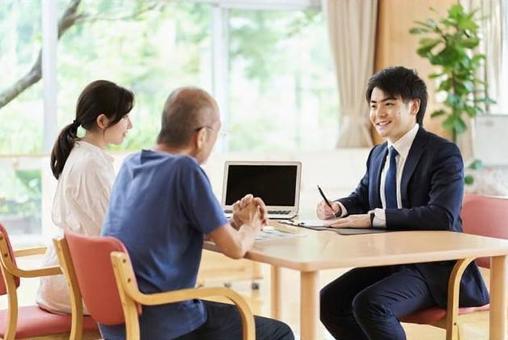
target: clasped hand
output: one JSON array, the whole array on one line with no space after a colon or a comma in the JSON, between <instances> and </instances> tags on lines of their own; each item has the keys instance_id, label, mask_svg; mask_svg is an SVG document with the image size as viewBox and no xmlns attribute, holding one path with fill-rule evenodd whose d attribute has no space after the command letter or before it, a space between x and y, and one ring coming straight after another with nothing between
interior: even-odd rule
<instances>
[{"instance_id":1,"label":"clasped hand","mask_svg":"<svg viewBox=\"0 0 508 340\"><path fill-rule=\"evenodd\" d=\"M267 224L267 211L266 206L262 199L249 194L243 197L242 199L234 203L232 207L233 209L232 221L233 226L238 229L241 225L246 224L255 225L261 227Z\"/></svg>"}]
</instances>

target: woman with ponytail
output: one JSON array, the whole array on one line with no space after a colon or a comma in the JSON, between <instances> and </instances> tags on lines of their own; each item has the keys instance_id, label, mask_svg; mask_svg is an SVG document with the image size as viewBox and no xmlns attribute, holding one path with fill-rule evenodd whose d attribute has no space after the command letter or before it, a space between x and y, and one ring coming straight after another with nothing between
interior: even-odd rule
<instances>
[{"instance_id":1,"label":"woman with ponytail","mask_svg":"<svg viewBox=\"0 0 508 340\"><path fill-rule=\"evenodd\" d=\"M78 98L75 120L63 128L58 137L51 153L51 169L58 182L52 208L52 220L55 226L63 230L68 230L90 236L99 236L114 179L113 158L104 151L109 144L121 144L132 125L128 115L133 106L134 96L132 92L109 81L98 80L87 85ZM63 275L41 278L37 299L39 306L50 311L71 313L68 290ZM44 265L54 265L59 262L54 247L50 244L44 258ZM81 126L84 130L84 137L78 137L78 130Z\"/></svg>"}]
</instances>

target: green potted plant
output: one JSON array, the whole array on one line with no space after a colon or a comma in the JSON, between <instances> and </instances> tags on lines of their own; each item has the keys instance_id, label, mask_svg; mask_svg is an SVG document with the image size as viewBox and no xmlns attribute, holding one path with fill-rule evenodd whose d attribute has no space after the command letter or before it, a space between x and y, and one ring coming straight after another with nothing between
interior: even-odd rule
<instances>
[{"instance_id":1,"label":"green potted plant","mask_svg":"<svg viewBox=\"0 0 508 340\"><path fill-rule=\"evenodd\" d=\"M425 21L416 21L416 26L410 29L410 34L421 35L417 52L422 57L428 59L430 63L436 67L436 71L429 75L429 79L436 79L437 91L447 94L444 103L444 107L431 113L431 117L444 117L442 127L451 134L452 140L456 143L459 135L468 129L464 117L474 118L477 114L484 112L486 107L495 102L486 95L487 83L478 78L479 70L485 59L485 55L477 51L480 42L477 10L466 11L461 4L454 4L449 8L446 17L435 19L430 18ZM481 167L481 162L475 159L469 167L476 168ZM472 183L472 177L468 176L465 183Z\"/></svg>"},{"instance_id":2,"label":"green potted plant","mask_svg":"<svg viewBox=\"0 0 508 340\"><path fill-rule=\"evenodd\" d=\"M428 19L424 22L416 21L416 27L410 29L410 33L423 36L419 41L419 46L417 50L418 55L428 59L431 64L435 66L437 71L429 75L430 79L435 79L437 83L437 91L446 92L445 108L432 112L431 117L444 116L443 128L451 133L452 139L456 143L458 135L464 132L467 128L463 117L466 115L473 118L479 113L483 113L485 106L493 102L486 94L487 84L476 76L486 56L477 51L480 42L479 33L479 26L476 21L477 10L467 11L459 4L454 4L449 8L447 16L439 19Z\"/></svg>"}]
</instances>

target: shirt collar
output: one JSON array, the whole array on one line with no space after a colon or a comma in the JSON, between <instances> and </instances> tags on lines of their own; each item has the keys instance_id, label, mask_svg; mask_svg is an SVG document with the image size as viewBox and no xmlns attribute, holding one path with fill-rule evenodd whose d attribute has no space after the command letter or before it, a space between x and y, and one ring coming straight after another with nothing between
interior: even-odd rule
<instances>
[{"instance_id":1,"label":"shirt collar","mask_svg":"<svg viewBox=\"0 0 508 340\"><path fill-rule=\"evenodd\" d=\"M392 145L401 157L405 159L409 153L410 149L415 138L419 128L419 124L417 122L414 127L405 134L394 143L392 143L388 141L388 147L389 149Z\"/></svg>"},{"instance_id":2,"label":"shirt collar","mask_svg":"<svg viewBox=\"0 0 508 340\"><path fill-rule=\"evenodd\" d=\"M113 163L115 158L108 154L102 149L97 146L82 140L78 141L76 141L76 145L77 145L90 151L97 154L98 156L102 157L109 162Z\"/></svg>"}]
</instances>

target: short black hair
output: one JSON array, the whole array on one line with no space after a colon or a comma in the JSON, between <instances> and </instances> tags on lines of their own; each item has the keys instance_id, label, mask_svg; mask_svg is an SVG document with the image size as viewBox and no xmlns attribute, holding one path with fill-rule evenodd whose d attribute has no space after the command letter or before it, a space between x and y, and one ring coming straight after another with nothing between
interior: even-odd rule
<instances>
[{"instance_id":1,"label":"short black hair","mask_svg":"<svg viewBox=\"0 0 508 340\"><path fill-rule=\"evenodd\" d=\"M416 119L417 123L423 126L423 120L426 109L428 97L427 88L425 82L417 75L416 71L400 66L386 68L376 73L369 79L366 94L366 99L368 103L370 103L372 92L375 87L381 90L387 95L395 97L400 96L404 102L415 99L419 99L420 103L419 111L417 112Z\"/></svg>"}]
</instances>

